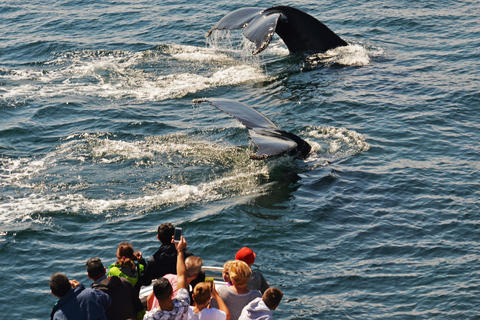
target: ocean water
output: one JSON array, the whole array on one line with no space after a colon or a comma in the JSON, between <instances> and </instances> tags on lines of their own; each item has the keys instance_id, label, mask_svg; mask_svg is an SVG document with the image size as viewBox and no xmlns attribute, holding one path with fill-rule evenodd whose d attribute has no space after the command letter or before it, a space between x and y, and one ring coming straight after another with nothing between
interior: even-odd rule
<instances>
[{"instance_id":1,"label":"ocean water","mask_svg":"<svg viewBox=\"0 0 480 320\"><path fill-rule=\"evenodd\" d=\"M120 241L128 241L147 258L157 250L156 227L166 221L182 226L190 250L203 258L206 265L220 266L245 245L257 252L256 267L272 285L282 289L285 297L274 314L274 319L480 319L480 172L480 96L479 5L477 1L287 1L282 3L253 1L85 1L55 0L51 1L0 1L0 273L0 319L47 319L56 300L47 286L50 275L59 271L89 286L84 261L98 255L107 265L115 261L115 250ZM292 56L277 35L266 51L254 57L239 31L217 32L211 40L204 35L223 15L245 6L268 8L274 5L291 5L316 17L351 45L310 60ZM263 161L251 161L248 156L256 151L246 129L234 119L207 104L193 105L190 100L205 97L227 98L243 102L266 115L281 128L301 136L313 146L313 152L304 160L284 157Z\"/></svg>"}]
</instances>

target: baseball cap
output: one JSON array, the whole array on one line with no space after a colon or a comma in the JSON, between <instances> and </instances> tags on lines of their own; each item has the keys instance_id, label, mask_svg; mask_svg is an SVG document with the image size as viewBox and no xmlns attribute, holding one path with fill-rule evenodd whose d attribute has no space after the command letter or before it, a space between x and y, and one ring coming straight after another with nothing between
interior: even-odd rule
<instances>
[{"instance_id":1,"label":"baseball cap","mask_svg":"<svg viewBox=\"0 0 480 320\"><path fill-rule=\"evenodd\" d=\"M236 260L240 260L243 261L248 264L253 264L255 260L256 255L251 249L247 247L244 247L237 251L235 258Z\"/></svg>"}]
</instances>

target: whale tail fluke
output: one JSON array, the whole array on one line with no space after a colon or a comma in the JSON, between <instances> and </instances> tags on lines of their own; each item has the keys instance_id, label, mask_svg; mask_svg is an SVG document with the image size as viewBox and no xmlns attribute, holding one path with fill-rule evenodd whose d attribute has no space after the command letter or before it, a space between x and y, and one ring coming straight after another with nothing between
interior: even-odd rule
<instances>
[{"instance_id":1,"label":"whale tail fluke","mask_svg":"<svg viewBox=\"0 0 480 320\"><path fill-rule=\"evenodd\" d=\"M296 8L285 6L278 6L265 9L251 8L251 7L239 9L225 16L212 27L207 34L207 38L215 30L230 30L243 28L243 35L248 39L254 43L256 47L252 54L257 54L264 50L270 42L275 32L281 37L291 54L302 53L315 53L324 52L340 46L347 46L348 44L325 25L312 16Z\"/></svg>"},{"instance_id":2,"label":"whale tail fluke","mask_svg":"<svg viewBox=\"0 0 480 320\"><path fill-rule=\"evenodd\" d=\"M191 102L196 103L201 103L206 102L226 113L232 116L248 128L251 140L258 146L258 152L249 157L255 160L265 159L282 155L287 154L306 158L311 150L311 146L306 142L295 134L281 130L270 120L261 113L242 103L228 99L212 98L206 98L202 99L196 99Z\"/></svg>"}]
</instances>

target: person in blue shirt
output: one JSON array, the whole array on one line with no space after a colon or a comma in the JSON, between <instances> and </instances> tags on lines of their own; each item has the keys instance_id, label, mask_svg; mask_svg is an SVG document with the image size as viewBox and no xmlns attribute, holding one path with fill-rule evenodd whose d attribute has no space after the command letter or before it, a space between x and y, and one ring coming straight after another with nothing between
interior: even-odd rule
<instances>
[{"instance_id":1,"label":"person in blue shirt","mask_svg":"<svg viewBox=\"0 0 480 320\"><path fill-rule=\"evenodd\" d=\"M105 310L111 305L111 299L109 295L99 290L89 288L85 288L82 284L75 280L70 281L66 275L61 273L54 273L51 277L49 282L51 293L59 299L53 308L51 315L51 320L108 320L105 314Z\"/></svg>"}]
</instances>

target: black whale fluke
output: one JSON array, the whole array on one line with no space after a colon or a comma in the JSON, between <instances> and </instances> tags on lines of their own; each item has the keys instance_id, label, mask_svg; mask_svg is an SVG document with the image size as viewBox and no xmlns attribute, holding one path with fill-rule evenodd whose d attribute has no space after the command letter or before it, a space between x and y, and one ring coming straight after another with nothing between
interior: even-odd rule
<instances>
[{"instance_id":1,"label":"black whale fluke","mask_svg":"<svg viewBox=\"0 0 480 320\"><path fill-rule=\"evenodd\" d=\"M259 112L244 104L233 100L217 98L206 98L202 99L196 99L191 102L196 103L201 103L206 102L232 116L248 128L251 139L258 146L258 152L250 156L251 159L264 159L287 154L306 158L311 150L311 146L301 138L292 133L281 130L270 120Z\"/></svg>"},{"instance_id":2,"label":"black whale fluke","mask_svg":"<svg viewBox=\"0 0 480 320\"><path fill-rule=\"evenodd\" d=\"M243 34L246 38L255 43L256 48L253 52L254 55L260 52L266 48L270 42L272 37L275 32L280 36L288 48L291 54L302 53L321 53L340 46L347 46L348 44L326 26L322 23L312 16L296 8L285 6L277 6L266 9L251 8L251 7L239 9L225 16L210 29L206 36L209 37L214 30L230 30L243 28Z\"/></svg>"}]
</instances>

